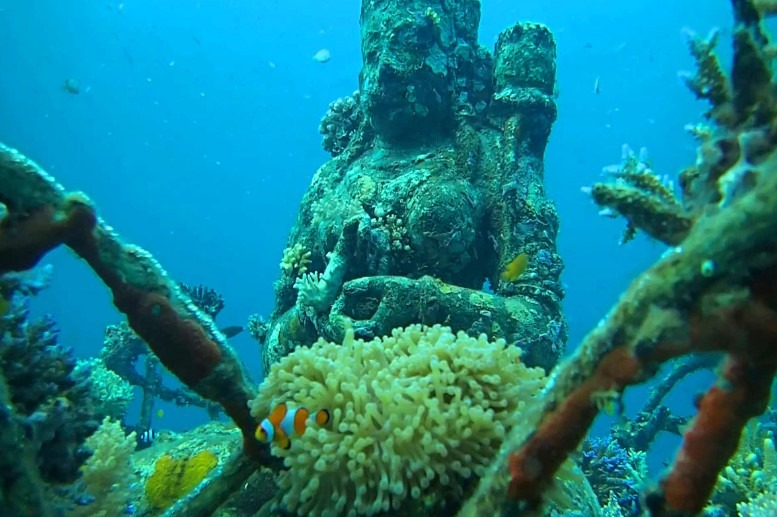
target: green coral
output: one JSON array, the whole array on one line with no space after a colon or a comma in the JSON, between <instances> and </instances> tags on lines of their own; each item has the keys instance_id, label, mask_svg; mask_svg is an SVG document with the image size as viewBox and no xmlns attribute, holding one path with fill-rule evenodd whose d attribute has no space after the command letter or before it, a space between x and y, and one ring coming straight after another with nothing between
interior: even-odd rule
<instances>
[{"instance_id":1,"label":"green coral","mask_svg":"<svg viewBox=\"0 0 777 517\"><path fill-rule=\"evenodd\" d=\"M297 277L305 273L311 261L311 252L305 249L303 245L299 243L296 243L292 246L284 249L282 260L280 264L281 269L293 277Z\"/></svg>"}]
</instances>

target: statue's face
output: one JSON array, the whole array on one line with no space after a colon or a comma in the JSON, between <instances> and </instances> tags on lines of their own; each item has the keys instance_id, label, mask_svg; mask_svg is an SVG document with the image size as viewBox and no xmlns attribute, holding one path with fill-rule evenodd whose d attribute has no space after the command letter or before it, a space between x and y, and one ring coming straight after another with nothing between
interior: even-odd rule
<instances>
[{"instance_id":1,"label":"statue's face","mask_svg":"<svg viewBox=\"0 0 777 517\"><path fill-rule=\"evenodd\" d=\"M374 8L362 14L362 41L363 67L360 79L360 89L364 108L377 132L382 136L390 139L419 132L434 133L438 131L442 120L446 120L450 107L449 63L448 56L439 45L439 19L430 11L416 13L408 9L402 10L403 16L389 15L390 10L386 8Z\"/></svg>"}]
</instances>

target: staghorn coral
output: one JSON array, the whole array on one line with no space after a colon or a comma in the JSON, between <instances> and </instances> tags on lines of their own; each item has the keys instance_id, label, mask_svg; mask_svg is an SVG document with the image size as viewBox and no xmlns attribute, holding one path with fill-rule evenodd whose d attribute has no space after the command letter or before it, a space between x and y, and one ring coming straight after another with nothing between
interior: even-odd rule
<instances>
[{"instance_id":1,"label":"staghorn coral","mask_svg":"<svg viewBox=\"0 0 777 517\"><path fill-rule=\"evenodd\" d=\"M595 203L603 208L599 214L611 217L621 216L627 220L627 227L621 240L621 244L629 241L635 236L637 229L641 229L650 236L668 244L677 244L686 236L692 224L692 219L674 193L673 184L664 178L660 178L653 172L644 147L637 155L627 144L622 147L622 160L620 164L605 167L603 172L613 177L614 181L603 183L597 183L590 187L584 188L584 192L590 194Z\"/></svg>"},{"instance_id":2,"label":"staghorn coral","mask_svg":"<svg viewBox=\"0 0 777 517\"><path fill-rule=\"evenodd\" d=\"M624 449L618 442L608 438L590 438L584 443L579 462L580 467L591 484L599 502L604 507L616 508L624 515L637 515L641 512L640 503L640 491L646 480L648 471L645 452L628 449Z\"/></svg>"},{"instance_id":3,"label":"staghorn coral","mask_svg":"<svg viewBox=\"0 0 777 517\"><path fill-rule=\"evenodd\" d=\"M697 70L694 75L683 73L681 77L689 89L700 99L708 100L712 106L712 113L718 108L723 106L731 100L731 92L727 77L719 62L714 50L717 43L718 31L713 29L705 39L700 38L697 34L686 28L686 34L690 52L697 64Z\"/></svg>"},{"instance_id":4,"label":"staghorn coral","mask_svg":"<svg viewBox=\"0 0 777 517\"><path fill-rule=\"evenodd\" d=\"M732 0L738 24L733 35L734 56L731 74L725 74L714 52L718 32L712 31L707 39L701 39L689 31L689 47L697 65L696 75L685 74L686 84L697 97L709 101L710 108L705 115L706 123L687 126L700 142L695 163L681 172L678 179L681 190L680 198L662 195L660 183L637 185L623 184L623 174L616 174L616 182L600 183L584 189L607 214L620 215L628 221L627 237L631 237L638 228L668 245L676 246L686 238L695 222L709 213L710 208L728 206L753 187L761 176L768 173L774 130L774 121L777 117L777 98L772 81L771 61L775 51L761 25L757 7L751 0ZM630 165L624 160L624 169Z\"/></svg>"},{"instance_id":5,"label":"staghorn coral","mask_svg":"<svg viewBox=\"0 0 777 517\"><path fill-rule=\"evenodd\" d=\"M329 410L333 420L323 429L310 425L302 437L293 438L289 451L273 446L273 452L284 459L289 470L280 474L283 507L301 515L371 515L384 511L405 511L428 503L427 496L447 493L450 500L459 501L466 482L481 475L521 410L544 385L544 372L539 368L529 368L520 362L520 349L507 346L502 339L491 343L483 337L476 339L441 326L425 327L418 325L395 330L391 336L366 342L355 339L350 329L342 345L320 341L309 348L299 348L272 367L251 407L252 414L261 421L278 402Z\"/></svg>"}]
</instances>

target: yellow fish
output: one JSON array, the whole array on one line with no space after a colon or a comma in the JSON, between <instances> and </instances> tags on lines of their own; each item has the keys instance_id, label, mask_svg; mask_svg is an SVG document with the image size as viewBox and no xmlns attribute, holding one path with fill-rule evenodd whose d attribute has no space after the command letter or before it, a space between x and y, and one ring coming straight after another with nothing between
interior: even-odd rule
<instances>
[{"instance_id":1,"label":"yellow fish","mask_svg":"<svg viewBox=\"0 0 777 517\"><path fill-rule=\"evenodd\" d=\"M527 253L519 253L511 262L507 264L501 275L501 280L508 282L516 282L526 270L528 266L529 260Z\"/></svg>"},{"instance_id":2,"label":"yellow fish","mask_svg":"<svg viewBox=\"0 0 777 517\"><path fill-rule=\"evenodd\" d=\"M164 417L164 410L162 409L158 409L156 413L156 415L159 419L160 418Z\"/></svg>"},{"instance_id":3,"label":"yellow fish","mask_svg":"<svg viewBox=\"0 0 777 517\"><path fill-rule=\"evenodd\" d=\"M256 439L263 443L276 442L282 449L287 449L291 446L290 437L302 435L307 427L307 422L311 414L305 407L289 408L284 402L275 407L268 417L262 420L255 432ZM315 423L320 426L325 425L331 419L328 410L320 410L314 414Z\"/></svg>"}]
</instances>

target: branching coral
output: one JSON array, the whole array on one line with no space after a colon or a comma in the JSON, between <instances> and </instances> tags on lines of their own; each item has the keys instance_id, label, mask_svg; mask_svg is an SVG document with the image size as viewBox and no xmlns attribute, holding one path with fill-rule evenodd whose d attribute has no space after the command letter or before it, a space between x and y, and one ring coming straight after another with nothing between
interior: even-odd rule
<instances>
[{"instance_id":1,"label":"branching coral","mask_svg":"<svg viewBox=\"0 0 777 517\"><path fill-rule=\"evenodd\" d=\"M718 35L714 31L704 40L690 33L689 45L697 66L696 75L686 77L686 82L696 96L710 102L710 109L706 114L709 124L690 126L690 130L700 141L696 163L682 171L679 177L681 197L667 196L655 175L634 175L634 161L627 159L617 173L615 182L598 183L585 189L608 214L619 215L628 220L627 239L638 229L669 245L676 245L686 238L694 222L708 213L710 205L726 206L753 186L759 176L767 173L766 157L771 153L771 127L777 114L777 100L775 96L770 63L773 57L768 38L761 28L759 15L751 0L733 0L738 26L734 34L734 57L731 75L723 71L714 50ZM651 181L643 184L634 183L635 178Z\"/></svg>"},{"instance_id":2,"label":"branching coral","mask_svg":"<svg viewBox=\"0 0 777 517\"><path fill-rule=\"evenodd\" d=\"M641 512L640 503L640 492L647 478L646 452L625 449L616 441L608 438L592 438L585 442L579 462L581 468L591 484L600 504L604 506L617 506L622 515L637 515Z\"/></svg>"},{"instance_id":3,"label":"branching coral","mask_svg":"<svg viewBox=\"0 0 777 517\"><path fill-rule=\"evenodd\" d=\"M302 437L293 438L289 451L274 447L274 453L284 458L289 470L280 475L283 506L301 515L370 515L383 511L407 511L412 505L425 505L427 495L446 493L458 501L467 482L481 475L519 414L544 385L544 374L540 368L528 368L520 362L520 350L501 341L492 342L452 333L448 328L412 326L388 337L367 342L355 340L350 330L342 345L320 341L309 348L299 348L273 366L252 405L252 414L261 421L276 404L283 402L316 410L329 409L333 420L322 429L310 424Z\"/></svg>"},{"instance_id":4,"label":"branching coral","mask_svg":"<svg viewBox=\"0 0 777 517\"><path fill-rule=\"evenodd\" d=\"M737 451L719 476L712 499L713 504L719 507L732 508L755 503L757 499L773 494L777 495L777 453L771 433L754 421L749 424L744 432Z\"/></svg>"},{"instance_id":5,"label":"branching coral","mask_svg":"<svg viewBox=\"0 0 777 517\"><path fill-rule=\"evenodd\" d=\"M181 288L190 298L195 305L213 319L215 319L225 306L225 303L222 295L213 289L209 287L201 285L195 286L189 286L183 283L178 283Z\"/></svg>"},{"instance_id":6,"label":"branching coral","mask_svg":"<svg viewBox=\"0 0 777 517\"><path fill-rule=\"evenodd\" d=\"M644 230L648 235L668 244L677 244L686 236L692 224L692 219L675 195L672 183L659 177L653 171L648 161L644 147L637 156L628 146L623 145L622 162L618 165L606 167L604 172L616 178L612 183L599 183L583 190L591 195L596 204L604 208L600 214L613 217L622 215L627 221L627 228L620 243L625 243L633 238L638 228Z\"/></svg>"},{"instance_id":7,"label":"branching coral","mask_svg":"<svg viewBox=\"0 0 777 517\"><path fill-rule=\"evenodd\" d=\"M22 275L0 275L0 294L7 305L4 312L0 314L0 381L8 391L9 405L2 408L4 426L22 425L24 429L24 440L16 446L26 444L25 453L37 458L37 466L43 480L54 482L71 482L77 478L79 468L89 455L83 441L96 429L99 419L90 394L90 380L88 375L74 373L76 362L71 350L62 347L57 341L58 331L52 317L30 318L29 296L36 293L47 284L36 274ZM13 476L14 468L9 467L2 469Z\"/></svg>"},{"instance_id":8,"label":"branching coral","mask_svg":"<svg viewBox=\"0 0 777 517\"><path fill-rule=\"evenodd\" d=\"M682 76L687 86L698 98L708 100L714 108L722 106L731 100L731 93L728 79L719 62L714 50L717 43L718 30L712 30L706 39L702 39L689 29L687 33L690 52L697 64L697 71L695 75L683 74Z\"/></svg>"}]
</instances>

